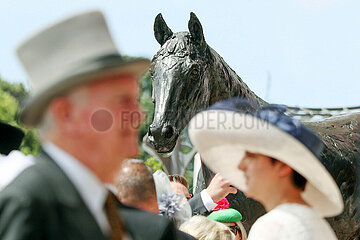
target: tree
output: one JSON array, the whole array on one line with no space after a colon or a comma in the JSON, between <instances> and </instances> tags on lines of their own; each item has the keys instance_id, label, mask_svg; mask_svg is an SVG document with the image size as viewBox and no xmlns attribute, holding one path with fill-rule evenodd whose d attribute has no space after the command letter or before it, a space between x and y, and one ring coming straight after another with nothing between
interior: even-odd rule
<instances>
[{"instance_id":1,"label":"tree","mask_svg":"<svg viewBox=\"0 0 360 240\"><path fill-rule=\"evenodd\" d=\"M27 128L23 126L18 123L18 118L20 110L19 106L21 101L23 100L27 94L25 89L22 84L14 83L10 83L0 79L0 119L12 125L20 128L24 131L25 135L22 143L19 149L25 154L30 154L35 155L39 152L40 148L40 144L39 139L34 129Z\"/></svg>"}]
</instances>

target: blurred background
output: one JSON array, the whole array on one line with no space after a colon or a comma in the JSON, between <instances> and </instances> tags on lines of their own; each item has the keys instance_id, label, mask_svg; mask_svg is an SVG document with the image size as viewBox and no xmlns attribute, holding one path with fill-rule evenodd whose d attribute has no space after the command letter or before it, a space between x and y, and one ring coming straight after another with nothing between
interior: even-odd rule
<instances>
[{"instance_id":1,"label":"blurred background","mask_svg":"<svg viewBox=\"0 0 360 240\"><path fill-rule=\"evenodd\" d=\"M360 13L360 0L247 0L221 1L159 0L155 1L85 0L70 1L66 0L0 0L0 44L0 118L15 125L20 103L31 87L23 69L16 57L16 47L34 32L60 19L79 12L95 9L103 11L108 21L115 41L121 53L130 57L146 57L151 59L160 47L153 36L153 25L156 14L162 13L165 20L173 32L186 31L190 12L194 12L202 23L206 41L213 49L217 51L257 95L270 102L303 107L343 107L360 105ZM147 74L142 80L143 89L141 103L148 116L146 124L150 123L152 117L151 88L151 79ZM35 132L27 129L27 134L22 147L22 152L35 154L39 148ZM150 161L154 168L161 167L153 158L143 152L140 158ZM143 125L140 140L146 131L148 125Z\"/></svg>"}]
</instances>

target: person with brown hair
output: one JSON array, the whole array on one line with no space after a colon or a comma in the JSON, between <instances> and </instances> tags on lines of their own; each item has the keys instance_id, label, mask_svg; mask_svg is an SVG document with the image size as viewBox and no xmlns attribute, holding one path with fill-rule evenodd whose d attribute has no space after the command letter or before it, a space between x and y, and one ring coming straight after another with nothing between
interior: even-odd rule
<instances>
[{"instance_id":1,"label":"person with brown hair","mask_svg":"<svg viewBox=\"0 0 360 240\"><path fill-rule=\"evenodd\" d=\"M121 168L117 175L116 180L116 194L121 202L126 205L131 206L147 211L157 214L159 214L159 210L157 200L155 184L153 177L151 168L145 164L142 160L134 159L127 159L122 163Z\"/></svg>"},{"instance_id":2,"label":"person with brown hair","mask_svg":"<svg viewBox=\"0 0 360 240\"><path fill-rule=\"evenodd\" d=\"M189 192L188 189L188 184L186 179L182 176L177 174L167 176L169 177L171 187L174 192L178 194L179 194L183 193L187 200L190 200L192 196Z\"/></svg>"}]
</instances>

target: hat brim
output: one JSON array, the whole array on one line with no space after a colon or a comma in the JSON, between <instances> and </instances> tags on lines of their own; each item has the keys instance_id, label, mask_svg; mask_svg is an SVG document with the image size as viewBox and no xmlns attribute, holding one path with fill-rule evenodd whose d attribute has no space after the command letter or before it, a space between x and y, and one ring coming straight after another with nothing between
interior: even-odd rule
<instances>
[{"instance_id":1,"label":"hat brim","mask_svg":"<svg viewBox=\"0 0 360 240\"><path fill-rule=\"evenodd\" d=\"M140 77L148 71L151 62L147 59L140 58L129 61L125 61L120 57L116 58L112 57L111 58L89 64L82 67L74 71L70 74L55 82L55 84L49 86L29 97L25 102L21 113L20 120L21 123L27 126L36 127L41 120L44 110L53 98L65 93L70 89L85 83L91 82L100 78L117 74L131 74L137 77Z\"/></svg>"},{"instance_id":2,"label":"hat brim","mask_svg":"<svg viewBox=\"0 0 360 240\"><path fill-rule=\"evenodd\" d=\"M240 190L246 193L246 182L244 174L238 167L246 151L257 153L272 157L281 161L288 165L308 180L304 191L302 195L303 199L317 211L322 217L330 217L340 214L343 210L343 200L339 188L330 174L316 156L301 143L292 136L269 123L248 114L244 114L225 110L209 110L198 113L190 122L189 127L189 135L191 141L199 152L204 163L213 171L221 174Z\"/></svg>"},{"instance_id":3,"label":"hat brim","mask_svg":"<svg viewBox=\"0 0 360 240\"><path fill-rule=\"evenodd\" d=\"M24 132L19 128L11 125L5 122L0 120L0 154L4 154L7 155L13 150L17 150L21 144L24 137Z\"/></svg>"}]
</instances>

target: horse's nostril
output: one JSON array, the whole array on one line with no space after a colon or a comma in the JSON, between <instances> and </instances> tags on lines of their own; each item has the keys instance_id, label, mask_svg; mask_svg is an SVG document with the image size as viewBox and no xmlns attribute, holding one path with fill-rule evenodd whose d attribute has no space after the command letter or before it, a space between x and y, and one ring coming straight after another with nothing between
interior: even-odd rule
<instances>
[{"instance_id":1,"label":"horse's nostril","mask_svg":"<svg viewBox=\"0 0 360 240\"><path fill-rule=\"evenodd\" d=\"M174 130L172 126L170 125L165 126L162 130L162 135L167 139L171 138L173 136L174 132Z\"/></svg>"},{"instance_id":2,"label":"horse's nostril","mask_svg":"<svg viewBox=\"0 0 360 240\"><path fill-rule=\"evenodd\" d=\"M148 130L148 136L153 139L157 141L162 141L165 139L168 140L174 137L175 133L175 128L171 125L169 124L164 126L160 125L158 126L150 125L150 126ZM163 140L161 140L162 138Z\"/></svg>"}]
</instances>

